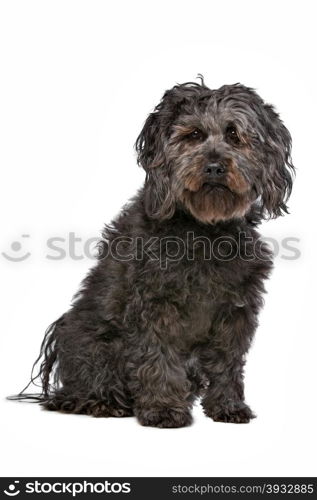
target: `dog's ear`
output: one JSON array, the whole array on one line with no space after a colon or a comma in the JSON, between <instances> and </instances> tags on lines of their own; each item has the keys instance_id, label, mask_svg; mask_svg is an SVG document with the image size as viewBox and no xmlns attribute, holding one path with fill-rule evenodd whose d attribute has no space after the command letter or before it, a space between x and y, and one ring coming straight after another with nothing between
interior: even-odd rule
<instances>
[{"instance_id":1,"label":"dog's ear","mask_svg":"<svg viewBox=\"0 0 317 500\"><path fill-rule=\"evenodd\" d=\"M154 112L150 114L146 120L142 129L136 141L135 146L137 153L137 163L147 171L148 169L158 167L164 164L163 135L165 132L162 127L163 123L160 109L157 107Z\"/></svg>"},{"instance_id":2,"label":"dog's ear","mask_svg":"<svg viewBox=\"0 0 317 500\"><path fill-rule=\"evenodd\" d=\"M167 219L172 217L175 211L175 201L170 182L170 177L168 174L166 166L162 166L154 168L147 171L144 190L144 195L145 211L149 217L161 220Z\"/></svg>"},{"instance_id":3,"label":"dog's ear","mask_svg":"<svg viewBox=\"0 0 317 500\"><path fill-rule=\"evenodd\" d=\"M262 211L272 219L289 212L286 203L291 193L293 181L293 175L295 171L291 157L291 148L292 144L291 135L280 119L278 115L270 105L264 105L265 115L265 124L266 134L264 148L265 157L264 161L265 167L263 174L262 187Z\"/></svg>"},{"instance_id":4,"label":"dog's ear","mask_svg":"<svg viewBox=\"0 0 317 500\"><path fill-rule=\"evenodd\" d=\"M175 203L170 184L169 166L164 153L164 145L168 139L169 129L173 121L174 111L173 101L170 97L170 91L166 91L161 101L156 107L153 113L149 115L136 141L135 146L137 153L137 163L144 168L146 172L145 190L144 192L145 210L149 217L159 219L171 218L175 210Z\"/></svg>"},{"instance_id":5,"label":"dog's ear","mask_svg":"<svg viewBox=\"0 0 317 500\"><path fill-rule=\"evenodd\" d=\"M164 146L169 136L173 122L181 110L182 106L186 100L182 92L182 85L176 85L171 89L166 91L158 105L155 107L153 112L149 114L139 135L136 140L135 147L137 154L137 163L147 171L152 168L156 168L165 164L166 160L164 152Z\"/></svg>"}]
</instances>

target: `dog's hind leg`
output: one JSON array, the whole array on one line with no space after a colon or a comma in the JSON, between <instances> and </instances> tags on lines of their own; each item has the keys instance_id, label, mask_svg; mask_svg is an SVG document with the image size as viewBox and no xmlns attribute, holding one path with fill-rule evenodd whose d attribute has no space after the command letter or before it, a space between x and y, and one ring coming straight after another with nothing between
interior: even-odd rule
<instances>
[{"instance_id":1,"label":"dog's hind leg","mask_svg":"<svg viewBox=\"0 0 317 500\"><path fill-rule=\"evenodd\" d=\"M69 413L90 415L96 417L121 417L133 415L131 399L124 382L124 363L121 356L122 348L122 340L112 333L105 330L104 326L96 321L90 325L85 314L86 322L79 318L77 311L73 311L64 315L49 327L41 347L40 355L36 363L40 362L39 372L37 376L31 378L31 382L35 382L40 379L42 392L38 394L27 394L23 391L15 399L22 400L34 400L40 403L47 410Z\"/></svg>"},{"instance_id":2,"label":"dog's hind leg","mask_svg":"<svg viewBox=\"0 0 317 500\"><path fill-rule=\"evenodd\" d=\"M133 411L131 406L125 405L121 405L113 401L112 403L105 399L99 399L94 395L89 396L91 397L79 396L68 394L64 390L60 390L46 401L41 404L48 410L53 411L59 411L64 413L83 414L99 418L104 417L126 417L133 416Z\"/></svg>"}]
</instances>

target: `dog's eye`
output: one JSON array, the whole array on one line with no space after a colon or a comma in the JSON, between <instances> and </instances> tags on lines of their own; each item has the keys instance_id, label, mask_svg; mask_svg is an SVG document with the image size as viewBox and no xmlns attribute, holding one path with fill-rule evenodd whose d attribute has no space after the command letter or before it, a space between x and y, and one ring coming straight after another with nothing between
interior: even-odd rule
<instances>
[{"instance_id":1,"label":"dog's eye","mask_svg":"<svg viewBox=\"0 0 317 500\"><path fill-rule=\"evenodd\" d=\"M236 129L233 125L229 125L226 129L226 137L228 141L233 143L234 144L239 144L240 142L240 140Z\"/></svg>"},{"instance_id":2,"label":"dog's eye","mask_svg":"<svg viewBox=\"0 0 317 500\"><path fill-rule=\"evenodd\" d=\"M186 136L187 139L195 141L200 141L204 139L204 134L198 129L196 129L194 130Z\"/></svg>"}]
</instances>

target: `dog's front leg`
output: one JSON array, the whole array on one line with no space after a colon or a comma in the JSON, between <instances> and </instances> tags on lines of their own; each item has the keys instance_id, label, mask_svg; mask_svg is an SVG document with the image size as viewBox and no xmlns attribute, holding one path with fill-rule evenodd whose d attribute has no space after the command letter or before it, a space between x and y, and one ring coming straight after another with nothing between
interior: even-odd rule
<instances>
[{"instance_id":1,"label":"dog's front leg","mask_svg":"<svg viewBox=\"0 0 317 500\"><path fill-rule=\"evenodd\" d=\"M255 416L244 400L244 388L243 377L244 357L249 347L256 325L256 317L250 307L242 307L219 311L218 321L213 327L211 342L206 346L201 355L202 366L209 380L209 385L202 400L202 404L205 414L216 421L234 423L247 423Z\"/></svg>"},{"instance_id":2,"label":"dog's front leg","mask_svg":"<svg viewBox=\"0 0 317 500\"><path fill-rule=\"evenodd\" d=\"M138 388L135 403L134 413L142 425L166 428L180 427L190 425L192 421L190 410L191 404L190 384L178 354L171 346L162 344L156 336L147 342L147 350L137 371L137 380Z\"/></svg>"},{"instance_id":3,"label":"dog's front leg","mask_svg":"<svg viewBox=\"0 0 317 500\"><path fill-rule=\"evenodd\" d=\"M134 401L134 412L140 423L145 426L166 427L180 427L190 425L192 421L191 410L193 397L191 393L191 384L186 373L181 344L183 336L181 317L181 312L175 303L173 304L161 297L160 299L144 300L139 304L133 303L130 310L134 315L135 333L133 337L135 357L134 361L133 378L131 389ZM135 312L138 307L142 312L136 317Z\"/></svg>"}]
</instances>

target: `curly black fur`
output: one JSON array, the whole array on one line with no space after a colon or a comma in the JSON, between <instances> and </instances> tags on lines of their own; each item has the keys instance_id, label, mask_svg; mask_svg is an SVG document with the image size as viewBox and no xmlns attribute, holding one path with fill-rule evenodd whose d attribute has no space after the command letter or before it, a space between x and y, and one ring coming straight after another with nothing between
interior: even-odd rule
<instances>
[{"instance_id":1,"label":"curly black fur","mask_svg":"<svg viewBox=\"0 0 317 500\"><path fill-rule=\"evenodd\" d=\"M70 309L48 329L41 348L39 376L43 390L37 399L49 410L87 414L97 417L121 417L135 415L141 424L160 427L179 427L191 424L191 406L200 395L205 414L216 421L242 423L255 417L244 401L243 376L244 358L250 346L257 324L257 315L262 304L263 282L269 275L272 265L270 250L261 241L254 226L264 217L276 217L287 211L286 202L291 191L293 167L290 156L291 140L289 133L271 106L265 104L253 90L239 84L224 86L217 90L211 90L202 82L180 84L165 93L160 103L148 117L136 143L138 162L146 171L145 185L104 232L100 247L99 261L86 278ZM28 398L23 392L17 398Z\"/></svg>"}]
</instances>

